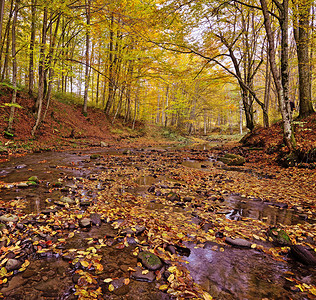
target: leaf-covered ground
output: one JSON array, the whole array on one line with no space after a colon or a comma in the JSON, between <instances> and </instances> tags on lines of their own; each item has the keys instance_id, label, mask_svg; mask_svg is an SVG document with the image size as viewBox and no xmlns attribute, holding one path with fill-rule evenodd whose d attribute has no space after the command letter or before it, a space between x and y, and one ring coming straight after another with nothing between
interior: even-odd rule
<instances>
[{"instance_id":1,"label":"leaf-covered ground","mask_svg":"<svg viewBox=\"0 0 316 300\"><path fill-rule=\"evenodd\" d=\"M18 221L11 221L2 229L1 246L1 276L3 296L8 298L15 293L6 287L7 281L28 271L36 259L63 258L69 265L65 273L65 283L72 287L67 299L151 299L186 298L213 299L210 291L194 282L186 266L187 242L193 242L198 249L209 243L213 244L212 251L225 253L232 246L227 244L226 238L239 238L249 243L249 248L282 263L291 263L289 245L274 246L267 234L271 224L268 220L248 217L228 218L231 209L226 200L232 195L254 203L280 206L279 210L288 211L303 222L274 222L278 229L286 231L292 244L304 245L307 249L315 251L315 215L316 175L314 170L295 168L284 169L266 160L259 160L266 154L261 150L229 149L233 152L242 151L248 162L242 167L230 167L218 162L216 158L224 154L228 149L207 150L147 148L143 149L133 149L115 154L107 152L100 156L96 155L84 161L87 165L85 171L98 171L87 176L73 178L65 175L59 179L60 184L42 181L38 185L47 188L47 196L41 198L47 208L40 213L24 213L27 200L19 198L1 202L3 214L11 213L18 217ZM295 299L311 299L316 296L315 281L287 271L282 276L289 284L288 297ZM139 252L150 251L163 261L163 267L152 271L137 259ZM64 188L73 202L52 201L49 196ZM146 296L139 298L140 287L135 285L142 276L151 283L141 283L150 286ZM119 261L120 255L128 257L117 270L109 267L110 256ZM13 271L8 270L7 263L12 256L23 264ZM56 166L61 171L81 169L82 165L78 162L65 166ZM313 267L302 266L311 276L315 275ZM2 190L12 189L14 184L2 183ZM90 227L92 219L97 226ZM124 297L117 293L123 290ZM72 186L66 185L71 180Z\"/></svg>"}]
</instances>

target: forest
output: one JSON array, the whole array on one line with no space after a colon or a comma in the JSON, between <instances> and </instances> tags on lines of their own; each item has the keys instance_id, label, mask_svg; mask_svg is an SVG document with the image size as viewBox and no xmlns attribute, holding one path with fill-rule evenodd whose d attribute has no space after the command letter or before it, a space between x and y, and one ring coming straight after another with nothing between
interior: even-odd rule
<instances>
[{"instance_id":1,"label":"forest","mask_svg":"<svg viewBox=\"0 0 316 300\"><path fill-rule=\"evenodd\" d=\"M1 45L0 49L2 85L6 85L13 89L7 132L12 132L17 91L24 88L34 100L33 110L37 118L32 129L32 135L36 134L37 129L45 119L52 97L67 97L83 105L82 113L87 115L87 106L101 108L113 120L120 116L126 121L144 120L161 125L175 127L189 133L207 133L217 127L226 127L232 132L242 132L244 127L251 132L258 123L266 127L279 120L283 120L285 141L291 149L296 145L291 129L293 117L306 117L314 112L313 90L314 56L314 7L312 1L248 1L244 3L239 1L87 1L2 1L1 2L1 18L0 23Z\"/></svg>"},{"instance_id":2,"label":"forest","mask_svg":"<svg viewBox=\"0 0 316 300\"><path fill-rule=\"evenodd\" d=\"M310 0L0 0L0 299L40 300L49 299L71 300L108 299L116 300L249 299L279 299L308 300L316 298L316 112L316 4Z\"/></svg>"}]
</instances>

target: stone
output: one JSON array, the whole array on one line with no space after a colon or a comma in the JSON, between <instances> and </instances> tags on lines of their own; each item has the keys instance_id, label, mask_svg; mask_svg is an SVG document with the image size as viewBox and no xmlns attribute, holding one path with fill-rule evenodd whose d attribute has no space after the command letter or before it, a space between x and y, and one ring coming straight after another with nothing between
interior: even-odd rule
<instances>
[{"instance_id":1,"label":"stone","mask_svg":"<svg viewBox=\"0 0 316 300\"><path fill-rule=\"evenodd\" d=\"M31 269L27 269L23 272L22 277L23 278L30 278L36 276L38 274L35 270Z\"/></svg>"},{"instance_id":2,"label":"stone","mask_svg":"<svg viewBox=\"0 0 316 300\"><path fill-rule=\"evenodd\" d=\"M39 180L37 176L32 176L28 178L28 181L32 181L38 183L39 183Z\"/></svg>"},{"instance_id":3,"label":"stone","mask_svg":"<svg viewBox=\"0 0 316 300\"><path fill-rule=\"evenodd\" d=\"M103 141L101 141L100 144L101 147L108 147L109 145L109 144Z\"/></svg>"},{"instance_id":4,"label":"stone","mask_svg":"<svg viewBox=\"0 0 316 300\"><path fill-rule=\"evenodd\" d=\"M16 185L18 188L25 188L29 186L27 182L21 182Z\"/></svg>"},{"instance_id":5,"label":"stone","mask_svg":"<svg viewBox=\"0 0 316 300\"><path fill-rule=\"evenodd\" d=\"M136 272L132 272L130 277L136 280L148 282L153 282L155 279L155 275L153 271L143 272L144 271L141 267L137 267L135 268Z\"/></svg>"},{"instance_id":6,"label":"stone","mask_svg":"<svg viewBox=\"0 0 316 300\"><path fill-rule=\"evenodd\" d=\"M21 169L27 167L27 165L23 164L19 165L18 164L15 168L17 169Z\"/></svg>"},{"instance_id":7,"label":"stone","mask_svg":"<svg viewBox=\"0 0 316 300\"><path fill-rule=\"evenodd\" d=\"M244 247L249 248L251 247L252 243L244 239L239 238L233 239L229 237L226 237L225 240L225 242L234 246L240 247Z\"/></svg>"},{"instance_id":8,"label":"stone","mask_svg":"<svg viewBox=\"0 0 316 300\"><path fill-rule=\"evenodd\" d=\"M8 272L19 269L22 264L23 263L18 260L14 259L8 259L8 260L5 267L6 267L6 268Z\"/></svg>"},{"instance_id":9,"label":"stone","mask_svg":"<svg viewBox=\"0 0 316 300\"><path fill-rule=\"evenodd\" d=\"M90 159L97 159L101 157L99 154L92 154L91 156L90 154Z\"/></svg>"},{"instance_id":10,"label":"stone","mask_svg":"<svg viewBox=\"0 0 316 300\"><path fill-rule=\"evenodd\" d=\"M89 218L82 218L84 219L80 219L79 222L80 227L85 228L87 228L91 226L91 219Z\"/></svg>"},{"instance_id":11,"label":"stone","mask_svg":"<svg viewBox=\"0 0 316 300\"><path fill-rule=\"evenodd\" d=\"M0 222L7 223L13 222L17 222L19 219L19 217L15 215L10 214L7 214L0 216Z\"/></svg>"},{"instance_id":12,"label":"stone","mask_svg":"<svg viewBox=\"0 0 316 300\"><path fill-rule=\"evenodd\" d=\"M176 201L180 201L181 199L179 194L172 192L171 192L167 194L166 199L173 202Z\"/></svg>"},{"instance_id":13,"label":"stone","mask_svg":"<svg viewBox=\"0 0 316 300\"><path fill-rule=\"evenodd\" d=\"M97 213L91 213L90 216L91 221L93 225L100 226L102 222L101 219L101 215Z\"/></svg>"},{"instance_id":14,"label":"stone","mask_svg":"<svg viewBox=\"0 0 316 300\"><path fill-rule=\"evenodd\" d=\"M222 157L218 158L218 160L229 166L243 166L246 161L247 160L243 157L239 155L227 153Z\"/></svg>"},{"instance_id":15,"label":"stone","mask_svg":"<svg viewBox=\"0 0 316 300\"><path fill-rule=\"evenodd\" d=\"M273 244L277 246L288 246L292 244L292 243L288 235L284 230L275 227L268 229L268 236L273 239L272 240Z\"/></svg>"},{"instance_id":16,"label":"stone","mask_svg":"<svg viewBox=\"0 0 316 300\"><path fill-rule=\"evenodd\" d=\"M139 253L138 258L141 262L143 266L149 270L150 270L154 271L162 268L163 264L159 257L158 257L152 253L147 251L144 251Z\"/></svg>"},{"instance_id":17,"label":"stone","mask_svg":"<svg viewBox=\"0 0 316 300\"><path fill-rule=\"evenodd\" d=\"M291 248L291 253L294 258L306 265L311 266L315 266L316 264L316 257L311 253L315 251L310 252L307 248L301 245L292 245Z\"/></svg>"},{"instance_id":18,"label":"stone","mask_svg":"<svg viewBox=\"0 0 316 300\"><path fill-rule=\"evenodd\" d=\"M74 204L75 202L76 201L70 198L71 197L62 196L60 199L61 202L63 203Z\"/></svg>"}]
</instances>

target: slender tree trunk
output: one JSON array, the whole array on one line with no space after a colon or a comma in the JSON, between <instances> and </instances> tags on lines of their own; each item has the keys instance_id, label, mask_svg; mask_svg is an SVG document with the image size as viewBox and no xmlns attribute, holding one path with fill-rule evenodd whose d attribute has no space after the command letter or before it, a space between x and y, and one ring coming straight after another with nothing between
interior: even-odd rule
<instances>
[{"instance_id":1,"label":"slender tree trunk","mask_svg":"<svg viewBox=\"0 0 316 300\"><path fill-rule=\"evenodd\" d=\"M40 53L39 72L39 79L38 96L36 100L35 107L37 114L36 122L31 132L32 136L34 136L37 129L40 123L42 110L43 100L44 95L45 75L45 53L47 30L47 9L48 8L44 7L43 19L42 34L41 49Z\"/></svg>"},{"instance_id":2,"label":"slender tree trunk","mask_svg":"<svg viewBox=\"0 0 316 300\"><path fill-rule=\"evenodd\" d=\"M283 8L279 15L281 19L280 23L282 35L281 42L281 48L282 52L281 59L281 69L282 81L280 80L276 62L274 41L273 34L271 29L271 25L269 12L267 6L266 0L260 0L261 5L264 18L264 23L267 35L269 47L268 49L269 53L270 66L275 84L277 92L278 100L283 122L283 129L284 139L286 144L290 151L294 150L296 146L295 138L292 130L291 117L289 107L288 94L288 87L286 81L288 80L288 76L287 71L288 71L286 59L287 51L287 46L288 40L284 40L287 38L288 25L287 21L288 17L288 0L284 0L283 4Z\"/></svg>"},{"instance_id":3,"label":"slender tree trunk","mask_svg":"<svg viewBox=\"0 0 316 300\"><path fill-rule=\"evenodd\" d=\"M264 103L265 108L266 112L267 118L263 118L264 120L264 127L268 128L269 126L269 120L268 116L269 106L270 93L271 85L271 71L270 71L268 54L267 52L266 69L265 84Z\"/></svg>"},{"instance_id":4,"label":"slender tree trunk","mask_svg":"<svg viewBox=\"0 0 316 300\"><path fill-rule=\"evenodd\" d=\"M36 17L36 0L32 0L31 5L31 16L32 14L31 21L31 33L30 44L29 67L29 90L28 92L31 97L33 96L34 82L34 51L35 39L36 29L35 25Z\"/></svg>"},{"instance_id":5,"label":"slender tree trunk","mask_svg":"<svg viewBox=\"0 0 316 300\"><path fill-rule=\"evenodd\" d=\"M90 78L89 73L90 75L89 68L90 56L89 52L90 44L90 33L89 29L90 23L90 14L91 0L86 0L86 21L87 25L86 40L86 44L85 63L86 63L85 70L85 83L84 98L83 111L82 111L84 115L87 115L87 108L88 96L89 82Z\"/></svg>"},{"instance_id":6,"label":"slender tree trunk","mask_svg":"<svg viewBox=\"0 0 316 300\"><path fill-rule=\"evenodd\" d=\"M312 1L308 0L300 0L297 5L298 11L298 24L295 25L299 27L298 28L294 26L294 34L297 47L298 68L299 72L299 117L302 118L306 117L314 113L314 111L311 100L312 99L311 88L311 75L309 46L310 44L309 37L310 23L309 25Z\"/></svg>"},{"instance_id":7,"label":"slender tree trunk","mask_svg":"<svg viewBox=\"0 0 316 300\"><path fill-rule=\"evenodd\" d=\"M15 5L14 12L14 16L12 26L12 49L13 71L12 81L13 89L9 119L7 131L10 133L12 132L13 123L14 119L17 90L17 68L16 47L16 28L18 13L19 0L17 0Z\"/></svg>"},{"instance_id":8,"label":"slender tree trunk","mask_svg":"<svg viewBox=\"0 0 316 300\"><path fill-rule=\"evenodd\" d=\"M114 78L113 69L114 65L113 58L113 53L114 33L114 28L113 30L114 22L114 13L111 14L111 15L109 43L109 64L108 73L109 77L108 90L108 97L105 108L105 112L108 116L110 111L114 98Z\"/></svg>"}]
</instances>

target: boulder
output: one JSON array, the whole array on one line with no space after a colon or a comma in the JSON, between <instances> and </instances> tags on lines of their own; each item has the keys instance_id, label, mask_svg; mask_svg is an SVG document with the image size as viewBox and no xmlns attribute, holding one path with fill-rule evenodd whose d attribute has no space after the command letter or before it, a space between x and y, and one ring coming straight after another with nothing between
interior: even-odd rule
<instances>
[{"instance_id":1,"label":"boulder","mask_svg":"<svg viewBox=\"0 0 316 300\"><path fill-rule=\"evenodd\" d=\"M71 204L75 204L75 200L74 200L69 197L62 196L60 199L60 202L65 203Z\"/></svg>"},{"instance_id":2,"label":"boulder","mask_svg":"<svg viewBox=\"0 0 316 300\"><path fill-rule=\"evenodd\" d=\"M18 216L10 214L6 214L1 216L0 217L0 222L6 223L13 222L17 222L19 220Z\"/></svg>"},{"instance_id":3,"label":"boulder","mask_svg":"<svg viewBox=\"0 0 316 300\"><path fill-rule=\"evenodd\" d=\"M91 213L90 216L91 221L93 225L100 226L102 222L101 219L101 215L97 213Z\"/></svg>"},{"instance_id":4,"label":"boulder","mask_svg":"<svg viewBox=\"0 0 316 300\"><path fill-rule=\"evenodd\" d=\"M227 153L222 157L218 158L219 161L224 163L229 166L242 166L246 162L245 158L239 155L232 154L228 153Z\"/></svg>"},{"instance_id":5,"label":"boulder","mask_svg":"<svg viewBox=\"0 0 316 300\"><path fill-rule=\"evenodd\" d=\"M159 269L162 268L163 264L159 257L158 257L152 253L147 251L144 251L139 253L138 258L141 262L143 266L149 270L150 270L154 271Z\"/></svg>"},{"instance_id":6,"label":"boulder","mask_svg":"<svg viewBox=\"0 0 316 300\"><path fill-rule=\"evenodd\" d=\"M137 267L135 268L136 272L131 273L131 277L136 280L149 282L153 282L155 279L155 275L153 271L143 272L144 271L141 267Z\"/></svg>"},{"instance_id":7,"label":"boulder","mask_svg":"<svg viewBox=\"0 0 316 300\"><path fill-rule=\"evenodd\" d=\"M292 245L291 248L291 253L294 258L306 265L311 266L315 266L316 264L316 257L305 247L301 245Z\"/></svg>"},{"instance_id":8,"label":"boulder","mask_svg":"<svg viewBox=\"0 0 316 300\"><path fill-rule=\"evenodd\" d=\"M84 219L80 219L79 222L80 227L85 228L87 228L91 226L91 219L89 218L82 218Z\"/></svg>"},{"instance_id":9,"label":"boulder","mask_svg":"<svg viewBox=\"0 0 316 300\"><path fill-rule=\"evenodd\" d=\"M252 243L244 239L239 238L233 239L229 237L226 237L225 240L225 242L229 244L234 246L239 247L251 248Z\"/></svg>"},{"instance_id":10,"label":"boulder","mask_svg":"<svg viewBox=\"0 0 316 300\"><path fill-rule=\"evenodd\" d=\"M268 237L272 239L273 244L276 246L290 246L292 243L287 233L283 230L279 228L273 227L268 230Z\"/></svg>"},{"instance_id":11,"label":"boulder","mask_svg":"<svg viewBox=\"0 0 316 300\"><path fill-rule=\"evenodd\" d=\"M23 263L18 260L14 259L8 259L7 263L6 263L5 267L8 272L13 271L19 269L22 264Z\"/></svg>"}]
</instances>

